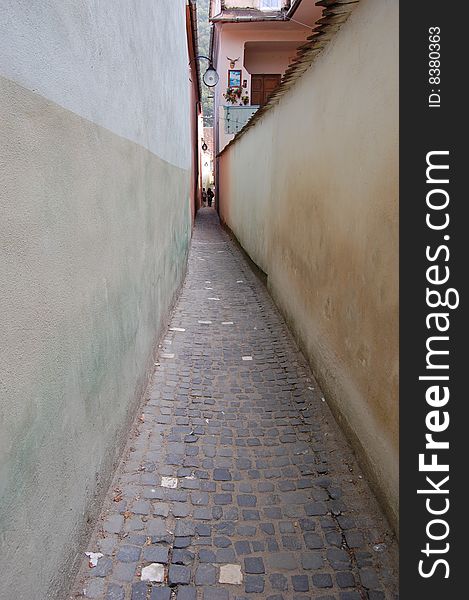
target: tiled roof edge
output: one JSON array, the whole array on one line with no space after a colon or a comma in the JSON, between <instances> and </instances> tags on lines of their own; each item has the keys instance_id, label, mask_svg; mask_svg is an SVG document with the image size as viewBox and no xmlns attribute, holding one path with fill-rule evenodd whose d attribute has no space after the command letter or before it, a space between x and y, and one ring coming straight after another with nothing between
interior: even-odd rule
<instances>
[{"instance_id":1,"label":"tiled roof edge","mask_svg":"<svg viewBox=\"0 0 469 600\"><path fill-rule=\"evenodd\" d=\"M318 0L315 5L323 7L322 15L306 42L298 48L296 58L284 73L280 85L272 94L266 104L257 110L244 126L217 156L221 156L224 152L234 144L263 117L294 84L312 64L318 55L328 44L349 16L360 0Z\"/></svg>"}]
</instances>

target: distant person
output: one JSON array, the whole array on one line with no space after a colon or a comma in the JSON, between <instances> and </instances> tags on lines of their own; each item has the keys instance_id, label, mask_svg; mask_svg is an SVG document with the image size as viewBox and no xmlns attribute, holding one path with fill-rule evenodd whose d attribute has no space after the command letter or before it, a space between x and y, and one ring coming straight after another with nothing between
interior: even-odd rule
<instances>
[{"instance_id":1,"label":"distant person","mask_svg":"<svg viewBox=\"0 0 469 600\"><path fill-rule=\"evenodd\" d=\"M203 188L202 193L202 203L205 208L207 201L207 193L205 189L206 188Z\"/></svg>"},{"instance_id":2,"label":"distant person","mask_svg":"<svg viewBox=\"0 0 469 600\"><path fill-rule=\"evenodd\" d=\"M208 188L207 194L208 202L208 206L210 207L212 206L212 202L214 197L214 193L211 188Z\"/></svg>"}]
</instances>

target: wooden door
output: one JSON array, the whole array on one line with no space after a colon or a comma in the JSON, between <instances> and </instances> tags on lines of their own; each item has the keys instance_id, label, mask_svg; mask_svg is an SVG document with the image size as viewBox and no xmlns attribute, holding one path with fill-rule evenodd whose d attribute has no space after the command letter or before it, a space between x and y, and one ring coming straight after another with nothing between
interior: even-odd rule
<instances>
[{"instance_id":1,"label":"wooden door","mask_svg":"<svg viewBox=\"0 0 469 600\"><path fill-rule=\"evenodd\" d=\"M265 104L271 94L278 86L281 80L281 74L266 74L258 75L256 74L251 76L251 104L261 106Z\"/></svg>"},{"instance_id":2,"label":"wooden door","mask_svg":"<svg viewBox=\"0 0 469 600\"><path fill-rule=\"evenodd\" d=\"M264 75L264 95L262 104L265 104L272 93L279 85L281 79L281 75L277 74L278 75Z\"/></svg>"}]
</instances>

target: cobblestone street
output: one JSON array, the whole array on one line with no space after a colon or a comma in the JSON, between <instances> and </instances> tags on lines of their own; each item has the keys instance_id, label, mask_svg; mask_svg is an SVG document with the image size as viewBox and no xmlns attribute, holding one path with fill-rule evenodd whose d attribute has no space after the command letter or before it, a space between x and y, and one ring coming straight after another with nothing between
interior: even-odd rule
<instances>
[{"instance_id":1,"label":"cobblestone street","mask_svg":"<svg viewBox=\"0 0 469 600\"><path fill-rule=\"evenodd\" d=\"M71 596L115 600L239 600L258 599L281 600L376 600L397 598L397 549L392 535L340 430L335 424L316 381L265 288L236 245L221 228L214 209L199 210L190 254L188 275L165 336L146 397L87 550L102 554L94 568L85 556Z\"/></svg>"}]
</instances>

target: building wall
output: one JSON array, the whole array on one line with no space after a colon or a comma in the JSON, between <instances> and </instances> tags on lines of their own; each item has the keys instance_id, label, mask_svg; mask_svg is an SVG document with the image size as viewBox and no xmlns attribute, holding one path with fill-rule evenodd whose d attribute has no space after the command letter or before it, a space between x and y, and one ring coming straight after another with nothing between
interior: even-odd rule
<instances>
[{"instance_id":1,"label":"building wall","mask_svg":"<svg viewBox=\"0 0 469 600\"><path fill-rule=\"evenodd\" d=\"M191 136L191 207L192 225L195 221L196 214L201 205L202 170L201 167L201 133L203 129L203 121L200 84L199 76L200 74L198 61L196 60L197 54L197 7L196 0L191 0L186 7L186 21L188 48L188 73L189 79L192 84L190 87L190 114L191 120L190 124Z\"/></svg>"},{"instance_id":2,"label":"building wall","mask_svg":"<svg viewBox=\"0 0 469 600\"><path fill-rule=\"evenodd\" d=\"M239 58L233 69L242 69L242 80L247 80L247 87L242 89L242 94L251 97L251 73L244 67L244 47L246 42L295 42L299 45L303 43L309 33L308 28L294 28L289 24L277 23L273 24L269 23L241 24L227 24L215 23L215 35L217 39L216 47L215 66L219 74L220 79L214 91L215 98L214 113L219 122L215 129L218 134L218 151L223 149L234 135L224 133L224 121L225 115L223 107L228 104L223 96L228 86L228 71L230 67L230 58L235 59ZM289 58L293 52L289 49L281 53L275 54L270 57L269 68L272 73L284 73Z\"/></svg>"},{"instance_id":3,"label":"building wall","mask_svg":"<svg viewBox=\"0 0 469 600\"><path fill-rule=\"evenodd\" d=\"M210 0L210 17L217 15L221 12L221 0Z\"/></svg>"},{"instance_id":4,"label":"building wall","mask_svg":"<svg viewBox=\"0 0 469 600\"><path fill-rule=\"evenodd\" d=\"M221 154L219 168L220 214L254 261L268 274L268 287L297 337L316 374L335 414L349 435L394 525L398 514L398 68L398 4L393 0L361 0L351 17L309 69L261 120Z\"/></svg>"},{"instance_id":5,"label":"building wall","mask_svg":"<svg viewBox=\"0 0 469 600\"><path fill-rule=\"evenodd\" d=\"M226 9L233 8L249 8L260 9L262 4L261 0L225 0L224 4ZM280 7L289 7L291 3L291 0L281 0Z\"/></svg>"},{"instance_id":6,"label":"building wall","mask_svg":"<svg viewBox=\"0 0 469 600\"><path fill-rule=\"evenodd\" d=\"M207 146L207 150L205 151L201 149L202 180L202 186L206 188L213 187L214 180L213 175L213 158L214 160L213 151L213 127L203 127L202 132L202 136L203 140Z\"/></svg>"},{"instance_id":7,"label":"building wall","mask_svg":"<svg viewBox=\"0 0 469 600\"><path fill-rule=\"evenodd\" d=\"M245 60L245 67L250 75L257 74L283 74L296 56L296 49L288 49L290 50L280 48L279 50L262 50L253 52L248 61Z\"/></svg>"},{"instance_id":8,"label":"building wall","mask_svg":"<svg viewBox=\"0 0 469 600\"><path fill-rule=\"evenodd\" d=\"M87 521L95 516L126 435L128 425L146 385L154 348L184 275L190 235L190 176L191 154L188 67L184 0L126 2L122 0L45 0L39 2L4 0L0 8L0 213L0 599L63 599L77 559L81 560L87 533Z\"/></svg>"}]
</instances>

